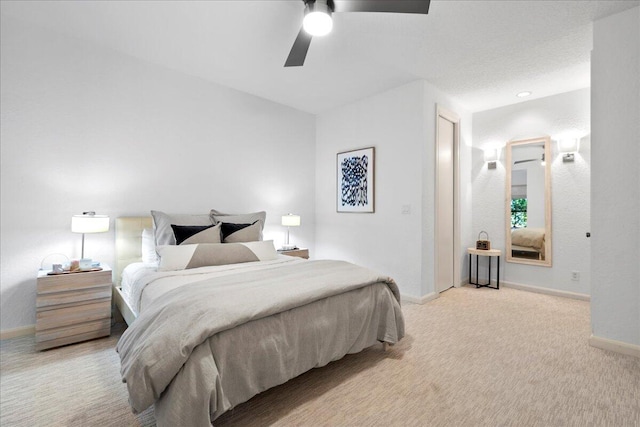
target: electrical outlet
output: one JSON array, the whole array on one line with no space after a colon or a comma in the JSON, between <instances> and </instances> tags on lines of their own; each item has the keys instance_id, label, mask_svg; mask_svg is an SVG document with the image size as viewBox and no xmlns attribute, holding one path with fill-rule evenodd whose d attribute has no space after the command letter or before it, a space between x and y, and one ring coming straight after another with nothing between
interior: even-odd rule
<instances>
[{"instance_id":1,"label":"electrical outlet","mask_svg":"<svg viewBox=\"0 0 640 427\"><path fill-rule=\"evenodd\" d=\"M571 280L574 281L579 281L580 279L580 272L578 271L572 271L571 276Z\"/></svg>"}]
</instances>

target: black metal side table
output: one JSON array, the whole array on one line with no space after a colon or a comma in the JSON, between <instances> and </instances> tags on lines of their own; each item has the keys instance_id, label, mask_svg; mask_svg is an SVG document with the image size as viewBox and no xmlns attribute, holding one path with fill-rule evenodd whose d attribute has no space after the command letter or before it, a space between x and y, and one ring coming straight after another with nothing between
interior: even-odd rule
<instances>
[{"instance_id":1,"label":"black metal side table","mask_svg":"<svg viewBox=\"0 0 640 427\"><path fill-rule=\"evenodd\" d=\"M476 286L476 288L485 287L493 289L499 289L500 267L500 262L501 250L496 249L484 250L477 249L473 248L468 248L467 251L469 255L469 283ZM484 284L479 283L478 271L479 263L479 256L488 257L489 260L488 282ZM496 287L490 286L491 272L491 257L495 257L493 256L497 257L497 274ZM475 283L472 279L472 256L476 254L476 268Z\"/></svg>"}]
</instances>

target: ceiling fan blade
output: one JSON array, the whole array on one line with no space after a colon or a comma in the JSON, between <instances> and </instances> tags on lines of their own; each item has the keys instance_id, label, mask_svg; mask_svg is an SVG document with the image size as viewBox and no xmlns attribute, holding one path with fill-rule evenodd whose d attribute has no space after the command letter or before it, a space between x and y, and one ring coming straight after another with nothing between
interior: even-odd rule
<instances>
[{"instance_id":1,"label":"ceiling fan blade","mask_svg":"<svg viewBox=\"0 0 640 427\"><path fill-rule=\"evenodd\" d=\"M535 161L539 161L539 159L526 159L528 160L524 160L514 161L514 165L522 163L530 162Z\"/></svg>"},{"instance_id":2,"label":"ceiling fan blade","mask_svg":"<svg viewBox=\"0 0 640 427\"><path fill-rule=\"evenodd\" d=\"M302 66L304 63L312 38L302 27L293 45L289 55L285 63L285 67Z\"/></svg>"},{"instance_id":3,"label":"ceiling fan blade","mask_svg":"<svg viewBox=\"0 0 640 427\"><path fill-rule=\"evenodd\" d=\"M401 13L427 14L430 6L430 0L334 0L335 12L378 12Z\"/></svg>"}]
</instances>

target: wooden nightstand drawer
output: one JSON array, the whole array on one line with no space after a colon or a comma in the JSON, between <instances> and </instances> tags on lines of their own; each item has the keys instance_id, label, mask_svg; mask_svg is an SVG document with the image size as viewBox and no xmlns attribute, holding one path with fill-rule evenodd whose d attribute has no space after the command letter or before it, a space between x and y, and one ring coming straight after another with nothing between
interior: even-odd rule
<instances>
[{"instance_id":1,"label":"wooden nightstand drawer","mask_svg":"<svg viewBox=\"0 0 640 427\"><path fill-rule=\"evenodd\" d=\"M111 283L97 287L61 292L38 294L36 301L36 306L38 309L61 305L67 305L80 302L85 302L93 300L108 298L112 294Z\"/></svg>"},{"instance_id":2,"label":"wooden nightstand drawer","mask_svg":"<svg viewBox=\"0 0 640 427\"><path fill-rule=\"evenodd\" d=\"M110 328L111 318L106 318L100 320L64 327L49 329L40 332L36 338L36 342L38 343L79 335L92 333L107 332L102 336L110 334Z\"/></svg>"},{"instance_id":3,"label":"wooden nightstand drawer","mask_svg":"<svg viewBox=\"0 0 640 427\"><path fill-rule=\"evenodd\" d=\"M110 335L110 325L106 328L100 329L78 334L71 335L58 338L54 339L44 340L40 342L36 342L35 348L39 351L74 343L80 342L97 338L105 337Z\"/></svg>"},{"instance_id":4,"label":"wooden nightstand drawer","mask_svg":"<svg viewBox=\"0 0 640 427\"><path fill-rule=\"evenodd\" d=\"M37 312L36 333L48 329L63 327L106 318L110 318L111 314L111 299L107 298L96 302L74 305L63 308L57 308L46 310L40 310Z\"/></svg>"},{"instance_id":5,"label":"wooden nightstand drawer","mask_svg":"<svg viewBox=\"0 0 640 427\"><path fill-rule=\"evenodd\" d=\"M106 269L102 271L51 275L43 275L37 279L37 290L38 294L42 294L96 287L107 285L111 286L112 280L112 273L110 269Z\"/></svg>"}]
</instances>

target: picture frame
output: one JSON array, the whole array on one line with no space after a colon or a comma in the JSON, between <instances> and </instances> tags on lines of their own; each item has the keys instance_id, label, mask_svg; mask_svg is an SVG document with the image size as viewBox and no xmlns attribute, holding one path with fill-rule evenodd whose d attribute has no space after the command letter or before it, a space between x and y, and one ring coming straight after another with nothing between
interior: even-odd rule
<instances>
[{"instance_id":1,"label":"picture frame","mask_svg":"<svg viewBox=\"0 0 640 427\"><path fill-rule=\"evenodd\" d=\"M375 147L368 147L360 149L342 152L338 153L336 166L337 170L337 186L336 191L337 213L375 213Z\"/></svg>"}]
</instances>

